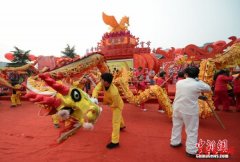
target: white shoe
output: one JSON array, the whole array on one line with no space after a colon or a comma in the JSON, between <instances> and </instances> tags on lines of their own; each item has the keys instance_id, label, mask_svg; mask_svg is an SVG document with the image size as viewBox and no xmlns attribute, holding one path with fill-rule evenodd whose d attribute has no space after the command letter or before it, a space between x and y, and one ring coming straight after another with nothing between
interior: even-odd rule
<instances>
[{"instance_id":1,"label":"white shoe","mask_svg":"<svg viewBox=\"0 0 240 162\"><path fill-rule=\"evenodd\" d=\"M143 112L146 112L148 110L145 108L141 110L145 111Z\"/></svg>"},{"instance_id":2,"label":"white shoe","mask_svg":"<svg viewBox=\"0 0 240 162\"><path fill-rule=\"evenodd\" d=\"M158 112L162 113L166 112L163 110L158 110Z\"/></svg>"}]
</instances>

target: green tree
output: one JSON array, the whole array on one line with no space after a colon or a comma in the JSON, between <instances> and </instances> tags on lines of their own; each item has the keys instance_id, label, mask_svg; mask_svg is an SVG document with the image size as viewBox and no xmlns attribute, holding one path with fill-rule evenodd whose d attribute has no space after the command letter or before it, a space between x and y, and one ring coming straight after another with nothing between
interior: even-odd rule
<instances>
[{"instance_id":1,"label":"green tree","mask_svg":"<svg viewBox=\"0 0 240 162\"><path fill-rule=\"evenodd\" d=\"M30 61L29 58L29 54L30 50L26 51L22 50L15 46L14 49L15 47L15 51L10 51L13 52L14 58L12 61L13 63L20 64L25 64Z\"/></svg>"},{"instance_id":2,"label":"green tree","mask_svg":"<svg viewBox=\"0 0 240 162\"><path fill-rule=\"evenodd\" d=\"M65 55L67 57L74 58L76 55L75 51L75 47L73 45L72 49L67 43L67 47L64 49L65 50L60 52Z\"/></svg>"}]
</instances>

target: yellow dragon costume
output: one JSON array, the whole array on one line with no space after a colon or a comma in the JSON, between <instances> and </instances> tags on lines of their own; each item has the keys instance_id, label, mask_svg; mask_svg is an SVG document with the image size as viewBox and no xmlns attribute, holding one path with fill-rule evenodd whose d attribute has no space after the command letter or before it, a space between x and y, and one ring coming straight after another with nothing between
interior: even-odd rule
<instances>
[{"instance_id":1,"label":"yellow dragon costume","mask_svg":"<svg viewBox=\"0 0 240 162\"><path fill-rule=\"evenodd\" d=\"M74 84L68 84L61 81L55 81L58 80L63 80L63 78L70 77L85 72L93 67L97 67L102 72L108 71L108 69L101 54L95 54L72 63L71 65L67 65L47 73L40 74L37 76L29 77L26 84L28 91L25 97L31 101L39 104L42 109L48 113L45 114L50 115L57 114L57 116L63 119L64 125L64 130L62 130L60 136L57 141L59 143L66 139L78 130L82 126L86 128L92 128L93 124L95 123L101 112L101 108L96 104L91 99L88 94L81 90L80 86L74 82ZM65 119L61 115L65 110L69 110L70 116Z\"/></svg>"}]
</instances>

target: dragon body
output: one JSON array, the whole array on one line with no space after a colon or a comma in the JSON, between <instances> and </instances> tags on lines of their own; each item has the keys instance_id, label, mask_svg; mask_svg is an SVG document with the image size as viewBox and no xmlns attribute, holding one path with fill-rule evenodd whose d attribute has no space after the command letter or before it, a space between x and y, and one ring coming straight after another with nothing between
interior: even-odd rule
<instances>
[{"instance_id":1,"label":"dragon body","mask_svg":"<svg viewBox=\"0 0 240 162\"><path fill-rule=\"evenodd\" d=\"M96 53L83 58L78 60L62 67L55 69L49 72L50 75L55 78L60 79L67 77L72 77L81 75L85 72L87 72L96 67L101 71L99 72L108 72L109 70L106 63L104 58L102 54Z\"/></svg>"},{"instance_id":2,"label":"dragon body","mask_svg":"<svg viewBox=\"0 0 240 162\"><path fill-rule=\"evenodd\" d=\"M164 89L157 85L151 86L143 91L137 95L134 95L132 91L130 90L129 85L128 83L131 75L126 69L122 69L120 75L114 79L114 83L119 89L128 102L136 105L140 105L140 104L145 102L151 99L157 99L162 108L166 111L167 114L171 119L172 115L172 108L171 101L168 96L166 91Z\"/></svg>"}]
</instances>

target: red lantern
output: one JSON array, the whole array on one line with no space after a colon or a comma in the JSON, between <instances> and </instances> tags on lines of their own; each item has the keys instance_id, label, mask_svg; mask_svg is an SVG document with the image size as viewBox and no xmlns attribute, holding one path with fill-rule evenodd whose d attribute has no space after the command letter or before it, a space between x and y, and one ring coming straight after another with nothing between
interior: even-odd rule
<instances>
[{"instance_id":1,"label":"red lantern","mask_svg":"<svg viewBox=\"0 0 240 162\"><path fill-rule=\"evenodd\" d=\"M153 70L155 66L155 62L153 58L150 54L146 53L147 54L141 54L144 58L146 62L146 68L150 69L148 70Z\"/></svg>"},{"instance_id":2,"label":"red lantern","mask_svg":"<svg viewBox=\"0 0 240 162\"><path fill-rule=\"evenodd\" d=\"M11 61L14 60L14 56L13 53L6 53L5 56L5 58Z\"/></svg>"},{"instance_id":3,"label":"red lantern","mask_svg":"<svg viewBox=\"0 0 240 162\"><path fill-rule=\"evenodd\" d=\"M144 70L146 67L146 63L147 65L145 58L140 54L135 54L133 55L134 61L134 68L136 68L136 69L141 66Z\"/></svg>"}]
</instances>

